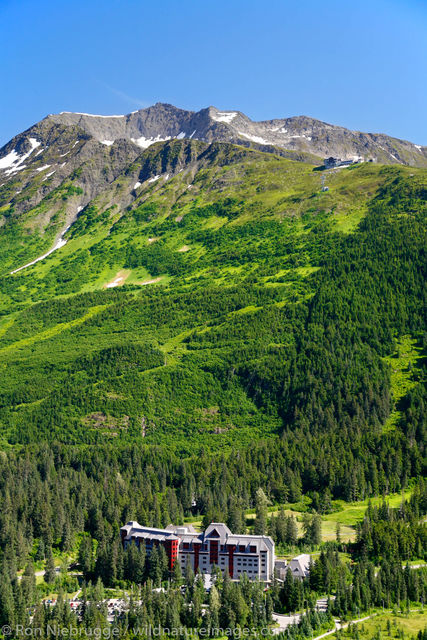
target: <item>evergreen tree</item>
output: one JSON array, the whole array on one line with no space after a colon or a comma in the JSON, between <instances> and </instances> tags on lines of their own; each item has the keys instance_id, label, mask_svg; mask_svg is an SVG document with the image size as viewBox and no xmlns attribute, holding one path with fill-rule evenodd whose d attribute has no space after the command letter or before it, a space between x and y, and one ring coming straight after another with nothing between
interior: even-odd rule
<instances>
[{"instance_id":1,"label":"evergreen tree","mask_svg":"<svg viewBox=\"0 0 427 640\"><path fill-rule=\"evenodd\" d=\"M180 585L182 581L183 577L181 566L179 559L180 558L177 558L174 563L172 573L172 579L175 584Z\"/></svg>"},{"instance_id":2,"label":"evergreen tree","mask_svg":"<svg viewBox=\"0 0 427 640\"><path fill-rule=\"evenodd\" d=\"M91 575L93 570L93 544L91 536L87 534L82 537L79 548L78 557L78 561L82 570L84 576L87 577Z\"/></svg>"},{"instance_id":3,"label":"evergreen tree","mask_svg":"<svg viewBox=\"0 0 427 640\"><path fill-rule=\"evenodd\" d=\"M296 545L298 538L298 528L294 516L290 515L287 519L286 524L286 533L285 542L289 545Z\"/></svg>"},{"instance_id":4,"label":"evergreen tree","mask_svg":"<svg viewBox=\"0 0 427 640\"><path fill-rule=\"evenodd\" d=\"M261 488L258 488L255 499L256 515L254 525L254 530L255 534L259 535L263 535L267 533L268 510L268 500L264 492Z\"/></svg>"},{"instance_id":5,"label":"evergreen tree","mask_svg":"<svg viewBox=\"0 0 427 640\"><path fill-rule=\"evenodd\" d=\"M13 627L15 623L14 597L10 577L7 572L3 569L0 575L0 626L7 625Z\"/></svg>"},{"instance_id":6,"label":"evergreen tree","mask_svg":"<svg viewBox=\"0 0 427 640\"><path fill-rule=\"evenodd\" d=\"M45 564L45 568L44 579L46 583L51 584L55 581L56 576L55 565L51 547L47 548L47 555Z\"/></svg>"}]
</instances>

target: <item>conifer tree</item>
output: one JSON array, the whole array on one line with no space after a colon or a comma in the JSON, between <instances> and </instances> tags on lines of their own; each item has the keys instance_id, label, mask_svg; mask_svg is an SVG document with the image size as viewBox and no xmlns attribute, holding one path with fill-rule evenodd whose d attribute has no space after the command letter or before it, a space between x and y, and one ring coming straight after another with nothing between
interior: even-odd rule
<instances>
[{"instance_id":1,"label":"conifer tree","mask_svg":"<svg viewBox=\"0 0 427 640\"><path fill-rule=\"evenodd\" d=\"M54 560L52 550L50 546L47 551L47 555L45 564L45 568L44 579L46 583L51 584L55 581L56 576Z\"/></svg>"},{"instance_id":2,"label":"conifer tree","mask_svg":"<svg viewBox=\"0 0 427 640\"><path fill-rule=\"evenodd\" d=\"M3 569L0 575L0 626L7 625L13 627L15 620L14 597L10 577L7 572Z\"/></svg>"},{"instance_id":3,"label":"conifer tree","mask_svg":"<svg viewBox=\"0 0 427 640\"><path fill-rule=\"evenodd\" d=\"M174 583L178 585L181 584L183 577L180 563L179 558L177 558L174 563L173 569L172 572L172 579Z\"/></svg>"},{"instance_id":4,"label":"conifer tree","mask_svg":"<svg viewBox=\"0 0 427 640\"><path fill-rule=\"evenodd\" d=\"M256 509L256 514L254 526L254 530L255 534L260 535L265 535L267 530L268 510L268 500L262 488L259 488L256 493L255 501Z\"/></svg>"},{"instance_id":5,"label":"conifer tree","mask_svg":"<svg viewBox=\"0 0 427 640\"><path fill-rule=\"evenodd\" d=\"M297 544L298 536L298 528L294 516L290 515L287 519L286 524L286 535L285 539L286 543L293 546Z\"/></svg>"}]
</instances>

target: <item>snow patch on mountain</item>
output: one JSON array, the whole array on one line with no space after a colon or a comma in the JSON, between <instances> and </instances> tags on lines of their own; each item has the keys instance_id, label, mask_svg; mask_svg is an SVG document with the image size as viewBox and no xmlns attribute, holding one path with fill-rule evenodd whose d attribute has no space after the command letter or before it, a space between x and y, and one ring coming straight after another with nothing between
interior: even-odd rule
<instances>
[{"instance_id":1,"label":"snow patch on mountain","mask_svg":"<svg viewBox=\"0 0 427 640\"><path fill-rule=\"evenodd\" d=\"M61 234L58 240L52 248L47 252L41 256L30 262L10 272L12 274L17 273L26 268L35 264L44 259L50 255L55 251L59 249L67 244L67 240L64 239L64 236L70 227L71 225L70 223L64 230Z\"/></svg>"},{"instance_id":2,"label":"snow patch on mountain","mask_svg":"<svg viewBox=\"0 0 427 640\"><path fill-rule=\"evenodd\" d=\"M311 136L308 136L304 134L295 134L286 136L288 138L286 139L302 138L306 139L309 141L311 141Z\"/></svg>"},{"instance_id":3,"label":"snow patch on mountain","mask_svg":"<svg viewBox=\"0 0 427 640\"><path fill-rule=\"evenodd\" d=\"M218 122L223 122L227 124L230 124L232 120L236 117L237 113L235 112L218 112L211 115L212 119Z\"/></svg>"},{"instance_id":4,"label":"snow patch on mountain","mask_svg":"<svg viewBox=\"0 0 427 640\"><path fill-rule=\"evenodd\" d=\"M114 140L101 140L101 143L107 146L110 146L114 144Z\"/></svg>"},{"instance_id":5,"label":"snow patch on mountain","mask_svg":"<svg viewBox=\"0 0 427 640\"><path fill-rule=\"evenodd\" d=\"M68 114L73 114L91 117L104 118L123 118L127 116L123 115L99 115L80 112L74 112L64 111L59 113L61 114L59 115Z\"/></svg>"},{"instance_id":6,"label":"snow patch on mountain","mask_svg":"<svg viewBox=\"0 0 427 640\"><path fill-rule=\"evenodd\" d=\"M20 171L26 168L27 165L19 165L21 166L16 165L9 169L5 170L5 174L7 175L11 175L16 172Z\"/></svg>"},{"instance_id":7,"label":"snow patch on mountain","mask_svg":"<svg viewBox=\"0 0 427 640\"><path fill-rule=\"evenodd\" d=\"M259 144L272 144L271 142L259 136L257 136L245 133L241 131L238 131L238 134L242 136Z\"/></svg>"},{"instance_id":8,"label":"snow patch on mountain","mask_svg":"<svg viewBox=\"0 0 427 640\"><path fill-rule=\"evenodd\" d=\"M7 154L4 158L0 159L0 169L11 167L14 163L18 161L20 157L18 153L14 150L13 150Z\"/></svg>"},{"instance_id":9,"label":"snow patch on mountain","mask_svg":"<svg viewBox=\"0 0 427 640\"><path fill-rule=\"evenodd\" d=\"M30 137L28 140L30 144L30 150L20 156L14 148L9 154L7 154L4 158L0 159L0 169L8 169L5 171L6 175L11 175L13 172L21 170L25 168L24 162L31 154L41 143L34 138Z\"/></svg>"},{"instance_id":10,"label":"snow patch on mountain","mask_svg":"<svg viewBox=\"0 0 427 640\"><path fill-rule=\"evenodd\" d=\"M143 136L139 138L131 138L132 141L140 147L144 149L148 148L148 147L157 142L163 142L171 139L171 137L169 136L163 139L160 135L154 138L147 138Z\"/></svg>"}]
</instances>

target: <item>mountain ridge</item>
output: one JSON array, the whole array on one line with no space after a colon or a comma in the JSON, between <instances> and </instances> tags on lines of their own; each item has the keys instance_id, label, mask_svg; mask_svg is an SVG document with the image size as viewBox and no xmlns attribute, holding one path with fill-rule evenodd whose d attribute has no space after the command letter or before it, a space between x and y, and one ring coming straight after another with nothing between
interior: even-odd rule
<instances>
[{"instance_id":1,"label":"mountain ridge","mask_svg":"<svg viewBox=\"0 0 427 640\"><path fill-rule=\"evenodd\" d=\"M335 156L349 160L368 160L388 164L405 164L417 166L427 166L427 147L380 133L366 133L331 124L306 116L297 116L259 121L253 121L242 112L235 110L222 111L213 106L196 111L187 111L169 104L157 103L152 106L127 114L111 116L68 112L48 115L46 119L63 124L76 124L105 144L112 144L119 138L127 138L144 149L155 142L175 138L195 138L209 142L214 140L247 145L256 145L263 150L272 147L310 153L320 157Z\"/></svg>"}]
</instances>

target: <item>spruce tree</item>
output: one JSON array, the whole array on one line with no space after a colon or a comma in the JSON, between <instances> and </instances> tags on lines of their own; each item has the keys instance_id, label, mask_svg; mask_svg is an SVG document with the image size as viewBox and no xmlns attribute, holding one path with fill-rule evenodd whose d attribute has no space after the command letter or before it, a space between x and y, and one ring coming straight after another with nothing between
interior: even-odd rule
<instances>
[{"instance_id":1,"label":"spruce tree","mask_svg":"<svg viewBox=\"0 0 427 640\"><path fill-rule=\"evenodd\" d=\"M173 568L172 573L172 579L174 583L174 584L179 585L181 584L183 577L180 563L179 558L176 558Z\"/></svg>"},{"instance_id":2,"label":"spruce tree","mask_svg":"<svg viewBox=\"0 0 427 640\"><path fill-rule=\"evenodd\" d=\"M47 551L47 555L45 565L44 581L49 584L52 584L55 580L56 576L54 560L52 550L50 546Z\"/></svg>"},{"instance_id":3,"label":"spruce tree","mask_svg":"<svg viewBox=\"0 0 427 640\"><path fill-rule=\"evenodd\" d=\"M10 577L4 569L0 575L0 626L7 625L14 627L15 618L14 597Z\"/></svg>"},{"instance_id":4,"label":"spruce tree","mask_svg":"<svg viewBox=\"0 0 427 640\"><path fill-rule=\"evenodd\" d=\"M268 510L268 500L262 488L259 488L256 493L255 501L256 509L256 514L254 526L254 531L256 535L265 535L267 530Z\"/></svg>"}]
</instances>

